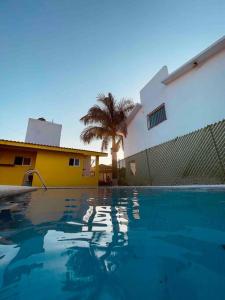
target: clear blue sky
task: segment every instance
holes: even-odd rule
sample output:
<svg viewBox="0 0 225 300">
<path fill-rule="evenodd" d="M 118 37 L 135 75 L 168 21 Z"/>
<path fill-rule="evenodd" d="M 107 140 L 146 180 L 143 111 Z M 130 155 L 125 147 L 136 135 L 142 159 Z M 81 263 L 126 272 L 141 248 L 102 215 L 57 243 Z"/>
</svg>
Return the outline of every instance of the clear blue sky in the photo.
<svg viewBox="0 0 225 300">
<path fill-rule="evenodd" d="M 166 64 L 171 72 L 213 42 L 225 34 L 225 1 L 211 0 L 190 0 L 186 1 L 178 0 L 157 1 L 145 0 L 41 0 L 34 1 L 26 0 L 12 1 L 2 0 L 0 4 L 0 102 L 1 106 L 0 121 L 0 138 L 19 140 L 24 140 L 28 117 L 42 117 L 63 124 L 61 145 L 91 149 L 99 149 L 99 144 L 95 143 L 89 146 L 84 146 L 79 138 L 80 133 L 83 128 L 79 121 L 80 117 L 85 114 L 90 106 L 95 103 L 95 98 L 98 93 L 111 91 L 117 98 L 128 97 L 139 102 L 139 91 L 160 68 Z"/>
</svg>

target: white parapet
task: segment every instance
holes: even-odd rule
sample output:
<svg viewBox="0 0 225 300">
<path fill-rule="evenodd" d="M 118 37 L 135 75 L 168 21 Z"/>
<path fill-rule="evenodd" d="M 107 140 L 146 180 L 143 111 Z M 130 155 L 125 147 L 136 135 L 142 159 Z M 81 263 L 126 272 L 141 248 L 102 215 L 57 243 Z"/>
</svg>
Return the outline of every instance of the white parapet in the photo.
<svg viewBox="0 0 225 300">
<path fill-rule="evenodd" d="M 47 121 L 42 118 L 38 119 L 29 118 L 26 135 L 25 142 L 39 144 L 54 146 L 60 146 L 60 141 L 61 135 L 62 125 Z"/>
</svg>

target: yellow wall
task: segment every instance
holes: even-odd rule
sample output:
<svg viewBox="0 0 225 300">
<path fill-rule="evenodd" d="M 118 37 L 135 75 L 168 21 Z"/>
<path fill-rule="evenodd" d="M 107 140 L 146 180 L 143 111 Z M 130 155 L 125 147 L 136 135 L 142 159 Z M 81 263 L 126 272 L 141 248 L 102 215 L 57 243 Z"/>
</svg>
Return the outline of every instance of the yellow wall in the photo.
<svg viewBox="0 0 225 300">
<path fill-rule="evenodd" d="M 41 150 L 38 150 L 36 160 L 35 168 L 40 174 L 43 178 L 46 185 L 50 187 L 59 186 L 65 186 L 69 187 L 76 186 L 92 186 L 98 184 L 98 166 L 97 168 L 95 176 L 91 177 L 86 177 L 82 176 L 82 174 L 85 156 L 80 154 L 68 153 L 57 152 Z M 74 157 L 79 158 L 80 160 L 80 166 L 69 166 L 69 159 Z M 36 174 L 33 180 L 33 186 L 41 186 L 41 183 Z"/>
<path fill-rule="evenodd" d="M 1 148 L 0 151 L 0 184 L 3 185 L 22 185 L 25 172 L 30 169 L 33 169 L 35 165 L 36 154 L 35 152 L 20 150 L 13 150 L 5 148 Z M 31 166 L 23 166 L 17 165 L 13 166 L 14 162 L 15 156 L 30 157 L 31 159 Z M 12 166 L 2 166 L 5 164 L 13 165 Z"/>
<path fill-rule="evenodd" d="M 43 150 L 36 149 L 37 152 L 29 150 L 20 150 L 16 148 L 8 148 L 5 146 L 0 146 L 0 185 L 22 185 L 25 173 L 29 169 L 37 169 L 44 180 L 46 185 L 50 187 L 59 186 L 65 186 L 69 187 L 78 186 L 93 186 L 98 185 L 98 156 L 97 159 L 97 165 L 95 169 L 95 176 L 87 177 L 89 176 L 82 176 L 84 165 L 84 161 L 88 156 L 81 154 L 62 152 Z M 31 159 L 31 166 L 24 166 L 14 165 L 15 156 L 30 157 Z M 69 158 L 80 158 L 80 166 L 69 166 Z M 34 175 L 32 186 L 42 186 L 42 185 L 37 175 Z"/>
</svg>

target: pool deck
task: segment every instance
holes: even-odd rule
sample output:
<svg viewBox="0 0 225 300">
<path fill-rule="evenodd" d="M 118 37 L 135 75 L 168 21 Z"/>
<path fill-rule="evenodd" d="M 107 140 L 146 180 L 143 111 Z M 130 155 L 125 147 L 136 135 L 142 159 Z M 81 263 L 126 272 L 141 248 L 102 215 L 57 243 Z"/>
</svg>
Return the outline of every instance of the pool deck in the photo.
<svg viewBox="0 0 225 300">
<path fill-rule="evenodd" d="M 18 195 L 33 191 L 37 190 L 38 189 L 34 187 L 20 186 L 2 185 L 0 185 L 0 199 L 10 196 Z"/>
</svg>

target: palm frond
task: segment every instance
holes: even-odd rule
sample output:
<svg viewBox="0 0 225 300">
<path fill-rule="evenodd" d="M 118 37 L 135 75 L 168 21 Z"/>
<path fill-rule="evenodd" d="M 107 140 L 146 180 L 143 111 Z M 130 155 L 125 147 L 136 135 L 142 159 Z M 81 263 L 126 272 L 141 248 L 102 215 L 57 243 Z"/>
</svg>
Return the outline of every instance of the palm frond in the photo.
<svg viewBox="0 0 225 300">
<path fill-rule="evenodd" d="M 88 144 L 94 139 L 102 139 L 109 134 L 107 128 L 105 128 L 98 126 L 87 126 L 82 132 L 80 136 L 81 140 L 85 143 L 89 143 Z"/>
<path fill-rule="evenodd" d="M 107 150 L 110 142 L 112 141 L 112 146 L 116 152 L 118 151 L 120 146 L 123 145 L 124 138 L 127 136 L 127 125 L 126 121 L 129 113 L 134 108 L 134 104 L 131 100 L 123 98 L 120 102 L 117 102 L 111 93 L 108 93 L 108 95 L 103 94 L 99 94 L 97 98 L 99 105 L 95 105 L 89 109 L 88 113 L 80 119 L 85 125 L 90 125 L 82 131 L 80 138 L 86 143 L 90 143 L 94 139 L 102 139 L 102 150 Z"/>
<path fill-rule="evenodd" d="M 102 140 L 101 151 L 107 150 L 109 145 L 110 137 L 108 136 L 104 136 L 104 138 Z"/>
<path fill-rule="evenodd" d="M 116 145 L 119 151 L 119 149 L 121 145 L 123 150 L 124 148 L 124 139 L 122 135 L 120 135 L 116 143 Z"/>
<path fill-rule="evenodd" d="M 114 145 L 113 147 L 112 145 L 113 150 L 116 152 L 118 152 L 120 148 L 121 145 L 123 149 L 123 136 L 121 135 L 117 135 L 117 139 Z"/>
<path fill-rule="evenodd" d="M 125 137 L 126 139 L 127 133 L 127 127 L 126 118 L 125 120 L 118 124 L 117 131 L 117 135 L 120 136 Z"/>
<path fill-rule="evenodd" d="M 126 115 L 125 116 L 129 115 L 127 114 L 132 111 L 135 105 L 134 104 L 132 100 L 123 98 L 117 105 L 117 107 L 118 111 L 122 112 Z"/>
<path fill-rule="evenodd" d="M 95 106 L 91 107 L 86 115 L 81 118 L 80 121 L 84 123 L 84 125 L 89 125 L 91 124 L 98 123 L 102 124 L 104 122 L 106 125 L 109 119 L 109 116 L 106 110 L 102 109 L 100 106 L 96 105 Z"/>
<path fill-rule="evenodd" d="M 111 118 L 111 121 L 113 121 L 114 113 L 116 110 L 116 101 L 111 93 L 108 93 L 108 96 L 106 96 L 103 94 L 99 94 L 97 98 L 98 101 L 102 103 L 105 108 L 108 112 Z"/>
</svg>

